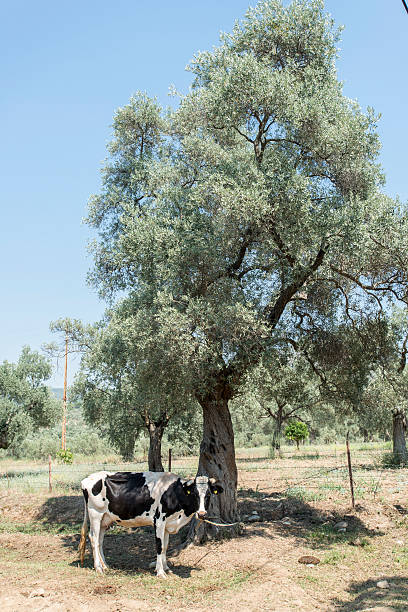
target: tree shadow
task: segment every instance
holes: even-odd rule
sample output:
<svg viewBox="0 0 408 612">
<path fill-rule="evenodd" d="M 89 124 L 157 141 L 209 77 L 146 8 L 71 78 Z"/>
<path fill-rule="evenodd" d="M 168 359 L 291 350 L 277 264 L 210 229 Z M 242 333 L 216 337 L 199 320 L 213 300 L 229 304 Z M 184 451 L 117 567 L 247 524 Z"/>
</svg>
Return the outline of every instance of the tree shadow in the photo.
<svg viewBox="0 0 408 612">
<path fill-rule="evenodd" d="M 110 569 L 119 571 L 126 574 L 144 573 L 149 575 L 153 575 L 153 570 L 149 569 L 149 565 L 156 557 L 156 549 L 153 528 L 148 526 L 132 529 L 117 526 L 107 530 L 104 542 L 104 551 L 107 563 Z M 75 553 L 78 549 L 80 538 L 80 532 L 84 509 L 83 496 L 64 495 L 49 498 L 44 502 L 36 516 L 36 520 L 48 527 L 57 531 L 69 528 L 78 532 L 61 535 L 61 541 L 65 547 Z M 178 563 L 174 567 L 174 574 L 182 578 L 188 578 L 193 568 Z M 93 568 L 93 558 L 88 538 L 84 567 Z M 168 552 L 169 558 L 179 542 L 177 537 L 171 536 Z M 70 564 L 76 567 L 79 562 L 79 558 Z"/>
<path fill-rule="evenodd" d="M 357 510 L 354 514 L 345 515 L 339 511 L 319 509 L 303 500 L 279 493 L 266 494 L 249 488 L 239 490 L 238 505 L 240 514 L 249 516 L 255 510 L 259 515 L 260 521 L 246 524 L 244 532 L 240 537 L 248 538 L 259 536 L 273 539 L 277 535 L 291 537 L 313 549 L 328 548 L 334 545 L 346 542 L 352 543 L 357 537 L 371 538 L 382 535 L 383 531 L 367 529 Z M 108 530 L 105 538 L 104 547 L 107 563 L 112 569 L 131 573 L 149 571 L 149 564 L 155 557 L 155 542 L 152 527 L 142 527 L 135 529 L 116 527 Z M 46 498 L 35 518 L 45 526 L 56 531 L 66 533 L 61 537 L 64 546 L 75 552 L 78 548 L 84 505 L 82 496 L 64 495 Z M 171 537 L 168 556 L 177 555 L 183 533 Z M 192 568 L 176 564 L 175 573 L 183 577 L 189 577 Z M 233 530 L 226 529 L 216 530 L 215 538 L 234 537 Z M 348 524 L 346 532 L 339 532 L 334 525 L 341 520 L 346 520 Z M 86 567 L 93 567 L 92 556 L 88 540 L 87 546 Z"/>
<path fill-rule="evenodd" d="M 273 523 L 275 533 L 294 537 L 303 542 L 306 541 L 309 548 L 327 548 L 338 543 L 352 543 L 358 538 L 371 538 L 380 536 L 385 534 L 381 530 L 368 528 L 358 513 L 365 508 L 357 505 L 356 512 L 348 514 L 333 508 L 329 510 L 317 508 L 303 499 L 280 493 L 267 494 L 251 489 L 240 489 L 238 496 L 238 506 L 241 516 L 249 516 L 256 511 L 261 520 L 250 524 L 252 529 L 246 529 L 244 536 L 249 537 L 256 535 L 267 535 L 267 537 L 275 537 L 270 532 L 271 523 Z M 347 528 L 344 533 L 335 528 L 336 523 L 346 520 Z"/>
<path fill-rule="evenodd" d="M 64 526 L 77 528 L 78 524 L 82 522 L 84 513 L 84 501 L 82 496 L 74 495 L 60 495 L 62 496 L 50 497 L 43 503 L 36 516 L 36 520 L 41 522 L 47 527 L 56 528 Z"/>
<path fill-rule="evenodd" d="M 103 548 L 107 565 L 109 566 L 109 570 L 118 571 L 122 574 L 129 575 L 139 574 L 154 575 L 154 569 L 150 568 L 150 563 L 156 560 L 155 540 L 152 527 L 141 527 L 130 530 L 119 527 L 108 531 L 104 540 Z M 191 571 L 196 568 L 170 561 L 169 564 L 174 574 L 182 578 L 187 578 L 191 576 Z M 76 534 L 62 537 L 63 545 L 76 552 L 79 545 L 80 536 Z M 87 540 L 86 553 L 83 567 L 93 569 L 93 556 L 89 540 Z M 172 556 L 175 543 L 171 543 L 168 550 L 168 557 Z M 70 564 L 76 567 L 79 561 L 75 560 Z"/>
<path fill-rule="evenodd" d="M 376 586 L 379 579 L 374 579 L 362 581 L 352 581 L 347 590 L 354 599 L 351 601 L 345 601 L 337 598 L 332 601 L 335 608 L 341 612 L 357 612 L 361 610 L 374 609 L 379 611 L 384 610 L 406 611 L 408 608 L 408 578 L 404 578 L 399 576 L 383 576 L 380 581 L 387 581 L 389 588 L 380 588 Z"/>
</svg>

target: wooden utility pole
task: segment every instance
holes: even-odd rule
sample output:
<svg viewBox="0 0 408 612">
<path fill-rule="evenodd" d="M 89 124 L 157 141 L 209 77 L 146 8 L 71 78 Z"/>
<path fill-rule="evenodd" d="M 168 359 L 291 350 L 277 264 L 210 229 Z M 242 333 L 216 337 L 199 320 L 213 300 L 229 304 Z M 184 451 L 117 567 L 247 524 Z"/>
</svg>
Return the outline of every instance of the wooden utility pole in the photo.
<svg viewBox="0 0 408 612">
<path fill-rule="evenodd" d="M 63 404 L 62 427 L 62 442 L 61 446 L 62 450 L 66 450 L 66 409 L 67 393 L 66 395 L 67 387 L 67 366 L 68 344 L 68 335 L 66 332 L 65 345 L 65 360 L 64 381 Z"/>
</svg>

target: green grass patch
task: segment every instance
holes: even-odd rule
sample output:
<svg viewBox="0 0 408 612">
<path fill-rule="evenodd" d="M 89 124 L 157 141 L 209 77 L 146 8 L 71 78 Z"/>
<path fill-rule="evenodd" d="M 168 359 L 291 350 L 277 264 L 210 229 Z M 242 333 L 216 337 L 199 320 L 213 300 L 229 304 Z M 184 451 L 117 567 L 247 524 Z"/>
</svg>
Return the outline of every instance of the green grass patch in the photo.
<svg viewBox="0 0 408 612">
<path fill-rule="evenodd" d="M 288 487 L 285 492 L 287 496 L 292 498 L 306 502 L 311 501 L 317 501 L 325 498 L 324 494 L 318 491 L 309 490 L 305 488 L 297 486 Z"/>
<path fill-rule="evenodd" d="M 54 524 L 38 521 L 34 521 L 22 523 L 2 520 L 0 523 L 0 533 L 22 533 L 31 535 L 46 534 L 52 534 L 56 535 L 61 534 L 65 534 L 70 535 L 80 533 L 82 525 L 82 523 L 72 524 Z"/>
<path fill-rule="evenodd" d="M 336 565 L 340 562 L 344 560 L 347 556 L 345 552 L 341 550 L 332 550 L 325 554 L 324 558 L 321 562 L 322 564 L 331 565 Z"/>
</svg>

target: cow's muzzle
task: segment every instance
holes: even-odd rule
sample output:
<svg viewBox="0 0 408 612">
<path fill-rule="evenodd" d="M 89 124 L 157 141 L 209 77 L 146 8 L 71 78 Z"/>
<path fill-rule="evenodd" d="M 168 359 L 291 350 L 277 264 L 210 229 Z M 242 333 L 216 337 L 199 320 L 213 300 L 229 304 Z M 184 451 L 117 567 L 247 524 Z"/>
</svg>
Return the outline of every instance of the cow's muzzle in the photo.
<svg viewBox="0 0 408 612">
<path fill-rule="evenodd" d="M 206 511 L 202 511 L 197 513 L 198 517 L 198 518 L 202 519 L 206 517 L 207 516 L 207 512 Z"/>
</svg>

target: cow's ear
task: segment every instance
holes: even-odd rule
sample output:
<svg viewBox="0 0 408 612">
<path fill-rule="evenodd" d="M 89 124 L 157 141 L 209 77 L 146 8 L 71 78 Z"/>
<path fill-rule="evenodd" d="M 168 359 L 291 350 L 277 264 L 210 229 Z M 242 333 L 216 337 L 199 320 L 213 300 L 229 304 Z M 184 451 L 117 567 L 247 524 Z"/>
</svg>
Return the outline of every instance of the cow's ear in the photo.
<svg viewBox="0 0 408 612">
<path fill-rule="evenodd" d="M 213 478 L 209 479 L 209 484 L 211 492 L 211 493 L 215 494 L 222 493 L 224 490 L 222 486 L 220 481 L 215 481 L 215 479 L 211 479 Z"/>
</svg>

